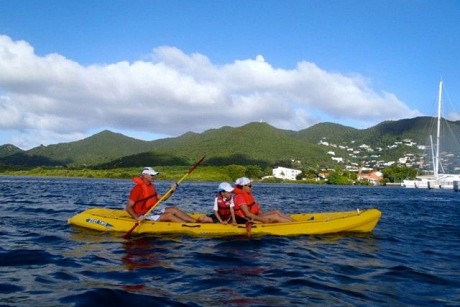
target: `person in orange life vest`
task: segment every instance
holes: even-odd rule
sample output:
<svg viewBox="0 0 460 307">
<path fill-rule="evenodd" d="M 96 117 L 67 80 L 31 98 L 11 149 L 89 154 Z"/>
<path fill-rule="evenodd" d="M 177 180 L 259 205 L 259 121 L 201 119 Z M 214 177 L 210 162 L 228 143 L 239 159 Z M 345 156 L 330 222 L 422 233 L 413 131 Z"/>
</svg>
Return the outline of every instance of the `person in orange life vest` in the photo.
<svg viewBox="0 0 460 307">
<path fill-rule="evenodd" d="M 213 206 L 214 213 L 208 215 L 200 216 L 197 220 L 197 222 L 206 223 L 213 223 L 228 224 L 229 222 L 235 226 L 237 224 L 234 211 L 234 205 L 233 200 L 232 193 L 234 189 L 230 184 L 226 182 L 222 182 L 218 187 L 217 194 L 214 201 L 214 208 Z"/>
<path fill-rule="evenodd" d="M 238 223 L 244 223 L 249 220 L 259 221 L 263 223 L 291 222 L 296 221 L 288 215 L 283 214 L 277 210 L 263 212 L 252 194 L 252 183 L 250 179 L 246 177 L 241 177 L 236 180 L 235 185 L 234 194 L 235 214 L 239 217 L 243 218 L 245 222 L 241 219 L 238 219 Z"/>
<path fill-rule="evenodd" d="M 133 178 L 133 180 L 136 185 L 132 189 L 127 203 L 125 209 L 130 215 L 132 217 L 138 221 L 141 221 L 145 219 L 164 222 L 168 221 L 171 222 L 195 222 L 195 219 L 184 212 L 174 207 L 169 207 L 162 209 L 154 209 L 147 218 L 144 214 L 163 196 L 157 192 L 154 183 L 155 175 L 160 174 L 150 167 L 146 167 L 142 169 L 141 176 Z M 171 186 L 172 192 L 164 199 L 167 200 L 176 189 L 178 185 L 175 183 Z"/>
</svg>

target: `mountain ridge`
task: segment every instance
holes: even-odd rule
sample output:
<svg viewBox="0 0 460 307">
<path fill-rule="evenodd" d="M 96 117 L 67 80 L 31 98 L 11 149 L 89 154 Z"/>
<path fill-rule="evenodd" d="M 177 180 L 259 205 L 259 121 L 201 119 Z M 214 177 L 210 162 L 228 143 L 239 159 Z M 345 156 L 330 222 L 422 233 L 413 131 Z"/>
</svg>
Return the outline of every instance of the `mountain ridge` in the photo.
<svg viewBox="0 0 460 307">
<path fill-rule="evenodd" d="M 206 163 L 215 165 L 232 164 L 256 164 L 264 166 L 272 166 L 278 164 L 288 164 L 295 160 L 311 166 L 328 165 L 333 166 L 329 154 L 332 149 L 319 144 L 323 141 L 336 145 L 335 154 L 342 156 L 349 154 L 344 148 L 356 142 L 376 147 L 384 147 L 407 138 L 411 139 L 419 144 L 426 143 L 427 133 L 435 133 L 432 122 L 436 119 L 430 117 L 416 117 L 416 118 L 393 121 L 385 121 L 366 129 L 358 129 L 330 122 L 320 123 L 299 131 L 279 129 L 263 122 L 253 122 L 237 127 L 224 126 L 207 130 L 201 133 L 187 132 L 179 136 L 149 141 L 140 140 L 107 130 L 103 130 L 87 138 L 72 142 L 37 147 L 24 151 L 10 144 L 0 146 L 0 165 L 7 167 L 34 167 L 38 166 L 81 167 L 123 167 L 138 166 L 137 161 L 154 163 L 159 161 L 168 165 L 186 165 L 206 154 Z M 460 122 L 448 121 L 456 134 L 460 136 Z M 394 151 L 395 157 L 402 153 Z M 390 157 L 392 153 L 382 152 Z"/>
</svg>

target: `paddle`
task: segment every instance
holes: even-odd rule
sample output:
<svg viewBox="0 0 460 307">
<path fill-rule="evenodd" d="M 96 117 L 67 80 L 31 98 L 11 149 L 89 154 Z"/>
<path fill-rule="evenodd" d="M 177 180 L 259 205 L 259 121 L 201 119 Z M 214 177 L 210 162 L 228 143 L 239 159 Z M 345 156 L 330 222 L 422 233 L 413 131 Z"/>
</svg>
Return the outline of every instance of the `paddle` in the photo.
<svg viewBox="0 0 460 307">
<path fill-rule="evenodd" d="M 185 175 L 176 182 L 176 186 L 177 186 L 191 173 L 200 165 L 205 158 L 205 156 L 202 157 L 202 158 L 191 167 Z M 166 199 L 169 194 L 173 193 L 173 189 L 171 187 L 144 215 L 145 216 L 146 216 L 156 207 L 162 202 Z M 136 221 L 132 228 L 128 231 L 124 237 L 125 239 L 129 238 L 131 234 L 139 225 L 142 221 L 143 220 L 139 221 Z"/>
</svg>

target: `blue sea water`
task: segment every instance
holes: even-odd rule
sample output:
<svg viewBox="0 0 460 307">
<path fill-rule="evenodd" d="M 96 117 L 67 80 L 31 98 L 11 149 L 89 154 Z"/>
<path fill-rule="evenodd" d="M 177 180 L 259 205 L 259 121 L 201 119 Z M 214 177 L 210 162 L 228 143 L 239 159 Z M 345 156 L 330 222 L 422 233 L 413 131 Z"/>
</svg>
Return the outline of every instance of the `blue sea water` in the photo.
<svg viewBox="0 0 460 307">
<path fill-rule="evenodd" d="M 219 238 L 200 238 L 184 236 L 153 236 L 133 237 L 128 240 L 111 234 L 95 232 L 67 225 L 67 219 L 77 213 L 91 207 L 123 208 L 132 184 L 131 180 L 0 177 L 0 306 L 132 306 L 157 304 L 169 306 L 460 306 L 460 193 L 443 190 L 419 190 L 394 187 L 365 187 L 267 184 L 254 183 L 254 193 L 265 209 L 279 209 L 287 213 L 338 211 L 372 208 L 379 208 L 384 214 L 372 234 L 341 234 L 316 236 L 251 238 L 243 237 Z M 211 211 L 216 183 L 185 181 L 165 205 L 175 205 L 188 212 Z M 167 190 L 171 182 L 161 181 L 156 184 L 160 192 Z"/>
</svg>

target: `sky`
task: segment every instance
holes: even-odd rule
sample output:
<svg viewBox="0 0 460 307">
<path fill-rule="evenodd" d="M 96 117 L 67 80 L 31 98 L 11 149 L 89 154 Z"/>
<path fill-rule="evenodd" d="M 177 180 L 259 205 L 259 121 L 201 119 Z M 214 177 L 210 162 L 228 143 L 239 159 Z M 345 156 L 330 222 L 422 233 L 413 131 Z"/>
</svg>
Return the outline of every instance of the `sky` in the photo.
<svg viewBox="0 0 460 307">
<path fill-rule="evenodd" d="M 24 150 L 38 146 L 77 141 L 104 130 L 108 130 L 143 140 L 151 140 L 179 136 L 190 131 L 198 133 L 225 126 L 238 127 L 251 122 L 265 122 L 277 128 L 298 131 L 322 122 L 332 122 L 359 129 L 369 128 L 383 121 L 426 116 L 436 116 L 439 82 L 443 80 L 443 116 L 451 120 L 459 120 L 460 84 L 460 1 L 454 0 L 278 0 L 163 0 L 0 0 L 0 144 L 12 144 Z"/>
</svg>

